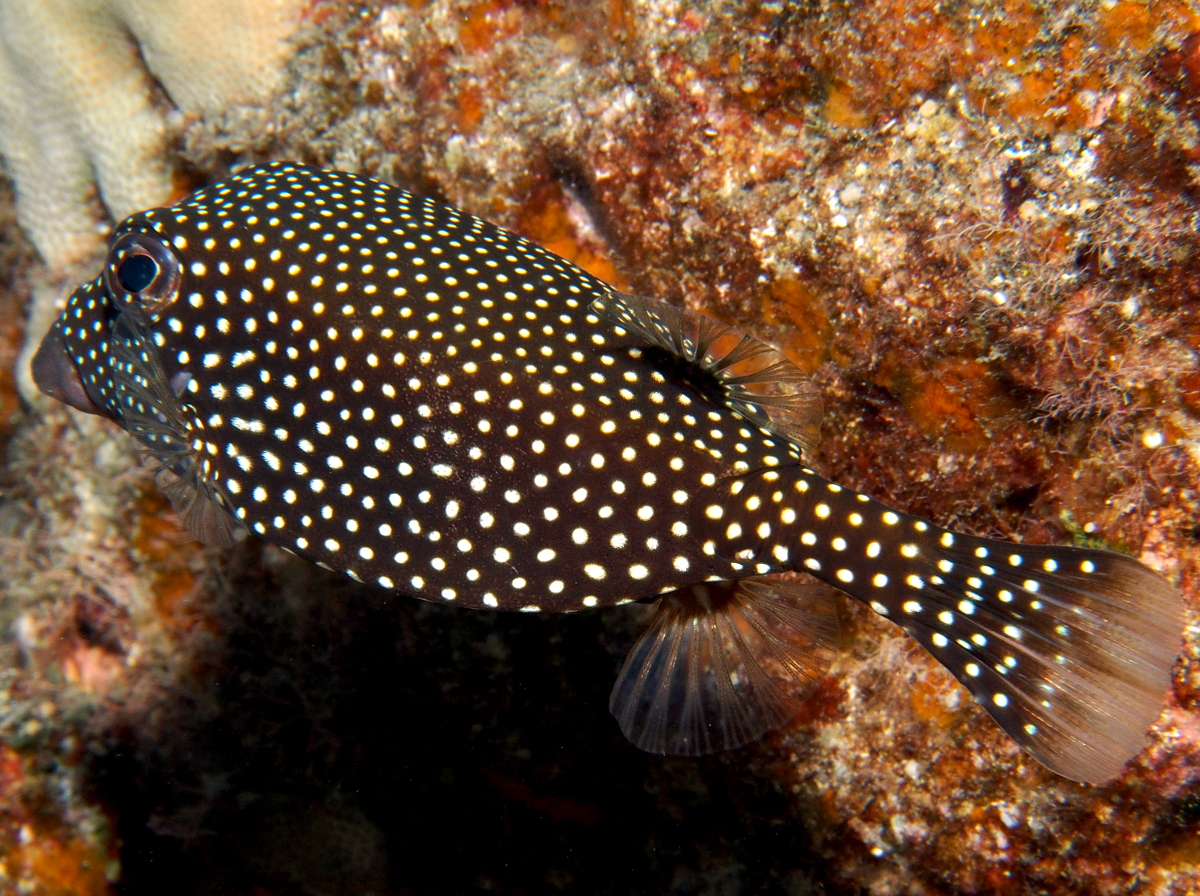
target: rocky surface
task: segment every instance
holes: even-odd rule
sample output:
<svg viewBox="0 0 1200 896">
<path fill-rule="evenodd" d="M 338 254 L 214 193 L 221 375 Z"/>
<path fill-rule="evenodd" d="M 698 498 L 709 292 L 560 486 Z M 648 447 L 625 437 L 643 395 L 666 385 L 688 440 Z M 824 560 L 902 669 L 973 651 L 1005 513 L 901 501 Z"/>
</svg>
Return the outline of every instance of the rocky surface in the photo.
<svg viewBox="0 0 1200 896">
<path fill-rule="evenodd" d="M 288 158 L 366 172 L 451 202 L 521 232 L 619 285 L 704 309 L 772 340 L 819 381 L 826 397 L 825 437 L 812 463 L 825 475 L 947 525 L 1032 542 L 1083 540 L 1131 551 L 1181 585 L 1189 611 L 1173 690 L 1143 752 L 1114 783 L 1094 788 L 1060 780 L 1023 756 L 915 642 L 864 608 L 843 603 L 845 653 L 796 724 L 755 746 L 701 761 L 641 755 L 624 743 L 605 709 L 607 692 L 645 607 L 548 619 L 459 612 L 353 585 L 253 541 L 220 553 L 186 541 L 140 467 L 129 440 L 109 425 L 52 407 L 21 411 L 12 384 L 0 379 L 0 413 L 7 453 L 0 510 L 0 626 L 8 635 L 0 700 L 0 879 L 26 893 L 547 893 L 1188 893 L 1200 888 L 1200 645 L 1196 633 L 1200 484 L 1200 265 L 1196 197 L 1200 160 L 1200 18 L 1183 2 L 866 2 L 412 2 L 316 5 L 269 120 L 193 117 L 178 122 L 171 162 L 195 181 L 216 179 L 238 162 Z M 37 267 L 8 216 L 3 224 L 4 319 L 11 322 L 34 285 L 54 279 Z M 19 330 L 0 331 L 0 360 L 15 358 Z"/>
</svg>

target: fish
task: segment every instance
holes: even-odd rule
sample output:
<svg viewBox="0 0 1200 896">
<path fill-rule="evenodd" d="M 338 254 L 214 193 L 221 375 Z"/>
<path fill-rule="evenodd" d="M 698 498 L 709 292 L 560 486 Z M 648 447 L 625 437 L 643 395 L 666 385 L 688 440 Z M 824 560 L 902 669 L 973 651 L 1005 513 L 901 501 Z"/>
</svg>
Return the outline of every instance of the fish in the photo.
<svg viewBox="0 0 1200 896">
<path fill-rule="evenodd" d="M 221 547 L 253 535 L 352 579 L 441 604 L 506 611 L 566 612 L 655 600 L 652 621 L 631 649 L 612 689 L 609 708 L 630 743 L 654 754 L 699 755 L 742 746 L 789 722 L 838 656 L 837 589 L 902 628 L 954 675 L 1011 739 L 1051 772 L 1092 784 L 1112 779 L 1137 754 L 1161 709 L 1181 640 L 1182 596 L 1166 579 L 1128 555 L 1092 548 L 1014 543 L 953 531 L 821 477 L 805 460 L 818 443 L 823 402 L 818 387 L 777 349 L 702 312 L 619 291 L 560 257 L 474 215 L 366 177 L 282 162 L 244 169 L 171 205 L 134 214 L 115 228 L 100 276 L 74 290 L 33 359 L 34 378 L 46 395 L 122 426 L 142 446 L 183 525 L 198 539 Z"/>
</svg>

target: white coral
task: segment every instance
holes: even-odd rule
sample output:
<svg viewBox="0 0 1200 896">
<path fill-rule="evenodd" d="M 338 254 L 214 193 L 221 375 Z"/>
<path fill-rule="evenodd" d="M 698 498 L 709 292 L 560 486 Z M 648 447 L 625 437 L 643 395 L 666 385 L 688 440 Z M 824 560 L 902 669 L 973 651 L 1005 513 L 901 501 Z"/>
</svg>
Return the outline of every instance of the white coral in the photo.
<svg viewBox="0 0 1200 896">
<path fill-rule="evenodd" d="M 96 251 L 107 226 L 98 198 L 114 219 L 167 200 L 172 190 L 166 153 L 166 116 L 170 110 L 154 86 L 160 85 L 168 101 L 185 114 L 208 115 L 240 102 L 261 100 L 279 85 L 289 44 L 307 0 L 0 0 L 0 151 L 16 186 L 19 220 L 50 268 L 59 269 Z"/>
</svg>

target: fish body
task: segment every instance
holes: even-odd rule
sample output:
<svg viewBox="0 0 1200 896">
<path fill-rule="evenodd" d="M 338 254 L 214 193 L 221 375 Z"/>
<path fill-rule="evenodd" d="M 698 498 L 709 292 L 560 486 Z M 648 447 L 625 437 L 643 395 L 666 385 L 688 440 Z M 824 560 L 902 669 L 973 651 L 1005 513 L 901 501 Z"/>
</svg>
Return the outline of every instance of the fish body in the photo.
<svg viewBox="0 0 1200 896">
<path fill-rule="evenodd" d="M 866 603 L 910 632 L 961 680 L 1010 735 L 1050 768 L 1083 781 L 1111 777 L 1138 748 L 1160 705 L 1180 635 L 1179 595 L 1156 574 L 1124 555 L 1072 548 L 1016 545 L 954 533 L 819 477 L 802 458 L 815 441 L 821 407 L 814 386 L 772 349 L 705 316 L 623 293 L 526 240 L 471 215 L 366 178 L 281 163 L 244 171 L 171 207 L 135 214 L 117 228 L 102 276 L 76 291 L 35 358 L 35 375 L 45 392 L 125 426 L 159 462 L 169 496 L 191 530 L 204 540 L 227 544 L 241 528 L 357 579 L 433 601 L 506 610 L 565 612 L 663 595 L 655 621 L 633 650 L 613 692 L 612 709 L 631 741 L 657 752 L 695 753 L 739 745 L 782 723 L 832 661 L 837 621 L 825 592 L 771 577 L 805 571 Z"/>
</svg>

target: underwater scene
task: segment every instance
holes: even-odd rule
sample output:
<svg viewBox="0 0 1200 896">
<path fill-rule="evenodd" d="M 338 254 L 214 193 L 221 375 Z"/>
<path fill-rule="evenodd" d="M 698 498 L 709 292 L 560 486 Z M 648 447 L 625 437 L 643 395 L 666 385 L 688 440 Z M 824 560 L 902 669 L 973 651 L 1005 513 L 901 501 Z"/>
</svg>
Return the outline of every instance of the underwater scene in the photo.
<svg viewBox="0 0 1200 896">
<path fill-rule="evenodd" d="M 727 0 L 0 0 L 0 893 L 27 896 L 413 896 L 467 894 L 921 895 L 1200 894 L 1200 7 L 1184 0 Z"/>
</svg>

